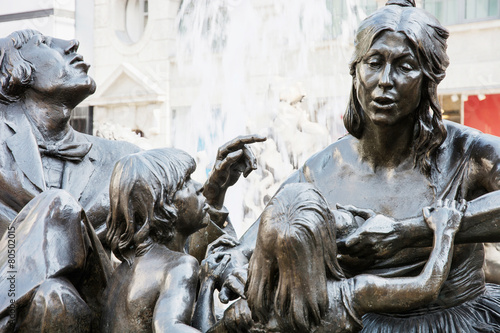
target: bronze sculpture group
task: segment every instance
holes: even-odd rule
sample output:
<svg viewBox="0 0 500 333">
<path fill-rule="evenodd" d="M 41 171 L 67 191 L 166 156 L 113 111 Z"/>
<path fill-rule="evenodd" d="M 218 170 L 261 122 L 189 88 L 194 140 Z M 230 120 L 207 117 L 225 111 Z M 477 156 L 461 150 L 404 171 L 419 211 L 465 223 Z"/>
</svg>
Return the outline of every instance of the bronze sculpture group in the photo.
<svg viewBox="0 0 500 333">
<path fill-rule="evenodd" d="M 78 42 L 52 38 L 30 30 L 15 32 L 0 41 L 0 184 L 0 274 L 0 332 L 206 332 L 500 332 L 500 286 L 485 283 L 483 269 L 484 254 L 482 242 L 500 242 L 500 139 L 442 119 L 436 90 L 449 63 L 446 53 L 447 30 L 432 16 L 408 0 L 392 0 L 361 22 L 356 35 L 354 55 L 350 63 L 352 87 L 344 122 L 349 134 L 314 155 L 284 183 L 257 221 L 239 240 L 234 240 L 223 203 L 227 189 L 255 169 L 255 159 L 248 146 L 266 139 L 258 136 L 239 137 L 220 148 L 214 168 L 203 186 L 189 178 L 196 166 L 192 157 L 174 148 L 143 151 L 130 144 L 105 140 L 75 132 L 68 123 L 72 108 L 95 91 L 95 83 L 87 74 L 89 66 L 77 52 Z M 223 303 L 239 297 L 218 319 L 214 312 L 213 292 L 216 288 Z M 122 263 L 113 269 L 110 252 Z"/>
</svg>

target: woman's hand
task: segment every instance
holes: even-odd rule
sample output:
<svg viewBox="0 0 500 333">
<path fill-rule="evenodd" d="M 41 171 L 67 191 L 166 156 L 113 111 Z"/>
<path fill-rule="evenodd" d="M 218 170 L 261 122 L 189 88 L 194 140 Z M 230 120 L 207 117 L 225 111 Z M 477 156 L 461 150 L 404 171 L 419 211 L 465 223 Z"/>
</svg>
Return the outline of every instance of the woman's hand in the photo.
<svg viewBox="0 0 500 333">
<path fill-rule="evenodd" d="M 207 199 L 208 203 L 218 209 L 222 207 L 226 190 L 237 182 L 242 173 L 246 177 L 257 168 L 256 159 L 248 145 L 257 142 L 265 141 L 266 137 L 255 135 L 248 135 L 246 136 L 240 136 L 228 142 L 219 148 L 214 166 L 207 181 L 204 186 L 203 193 Z"/>
<path fill-rule="evenodd" d="M 350 212 L 359 222 L 359 218 L 367 220 L 351 234 L 344 238 L 337 241 L 340 252 L 354 257 L 379 258 L 384 258 L 391 257 L 407 245 L 403 236 L 403 229 L 400 223 L 393 219 L 383 215 L 377 214 L 373 211 L 369 209 L 362 209 L 349 205 L 343 206 L 337 205 L 338 209 Z"/>
</svg>

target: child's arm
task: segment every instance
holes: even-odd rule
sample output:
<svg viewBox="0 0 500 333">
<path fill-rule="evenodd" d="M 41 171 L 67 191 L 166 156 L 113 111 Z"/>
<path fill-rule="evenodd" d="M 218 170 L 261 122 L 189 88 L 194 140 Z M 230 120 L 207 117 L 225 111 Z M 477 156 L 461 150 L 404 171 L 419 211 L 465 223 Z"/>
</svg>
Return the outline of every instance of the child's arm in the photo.
<svg viewBox="0 0 500 333">
<path fill-rule="evenodd" d="M 222 254 L 216 254 L 207 257 L 202 263 L 200 275 L 201 284 L 198 299 L 193 317 L 192 326 L 203 332 L 222 333 L 228 331 L 224 324 L 224 320 L 217 322 L 214 314 L 213 293 L 217 283 L 220 283 L 220 277 L 230 259 L 228 255 Z M 224 315 L 226 317 L 227 309 Z"/>
<path fill-rule="evenodd" d="M 196 298 L 196 291 L 198 279 L 198 263 L 194 257 L 184 255 L 174 268 L 170 270 L 165 280 L 165 284 L 156 303 L 153 316 L 153 332 L 199 332 L 198 330 L 190 326 L 194 305 Z M 151 278 L 156 278 L 152 275 Z"/>
<path fill-rule="evenodd" d="M 434 233 L 434 247 L 428 260 L 421 274 L 415 277 L 383 278 L 372 275 L 361 275 L 354 278 L 354 296 L 353 304 L 359 315 L 371 312 L 399 312 L 428 304 L 436 299 L 444 282 L 447 278 L 450 269 L 452 258 L 454 237 L 458 230 L 465 206 L 464 202 L 459 205 L 454 201 L 445 200 L 444 204 L 439 202 L 436 208 L 425 207 L 423 211 L 425 220 Z"/>
</svg>

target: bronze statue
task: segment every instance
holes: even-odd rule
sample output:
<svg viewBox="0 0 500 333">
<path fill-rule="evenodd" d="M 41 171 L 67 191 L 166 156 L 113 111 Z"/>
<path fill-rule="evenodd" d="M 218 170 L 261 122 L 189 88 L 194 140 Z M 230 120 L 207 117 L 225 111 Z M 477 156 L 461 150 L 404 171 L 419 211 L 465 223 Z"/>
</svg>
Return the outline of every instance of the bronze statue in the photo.
<svg viewBox="0 0 500 333">
<path fill-rule="evenodd" d="M 242 144 L 228 144 L 219 150 L 219 158 L 213 173 L 218 173 L 219 187 L 212 183 L 210 201 L 203 196 L 207 187 L 189 178 L 196 166 L 192 157 L 182 151 L 174 149 L 159 149 L 141 152 L 124 157 L 117 164 L 112 175 L 110 187 L 111 209 L 107 223 L 108 227 L 107 239 L 115 256 L 123 262 L 114 271 L 104 295 L 104 305 L 102 323 L 102 332 L 166 332 L 170 331 L 183 332 L 197 331 L 190 326 L 195 302 L 198 279 L 198 260 L 183 251 L 187 239 L 190 235 L 207 226 L 210 217 L 220 216 L 223 205 L 225 190 L 236 182 L 242 172 L 248 174 L 252 169 L 251 165 L 245 165 L 247 159 L 239 159 L 243 154 L 248 153 L 248 148 Z"/>
<path fill-rule="evenodd" d="M 109 262 L 80 204 L 66 191 L 51 189 L 41 193 L 28 203 L 9 226 L 8 231 L 0 242 L 0 274 L 13 280 L 0 280 L 0 288 L 5 291 L 0 297 L 0 332 L 89 332 L 98 329 L 96 324 L 99 320 L 100 310 L 99 298 L 111 269 Z"/>
<path fill-rule="evenodd" d="M 415 277 L 385 278 L 365 274 L 346 279 L 338 263 L 334 218 L 323 196 L 309 183 L 287 184 L 272 199 L 262 214 L 256 246 L 250 261 L 248 279 L 245 293 L 246 299 L 240 299 L 227 309 L 222 320 L 212 327 L 211 316 L 205 317 L 200 326 L 201 331 L 220 332 L 275 332 L 357 332 L 362 326 L 361 318 L 365 313 L 378 311 L 397 312 L 418 307 L 436 299 L 450 269 L 454 235 L 458 230 L 465 202 L 458 205 L 453 201 L 439 202 L 435 208 L 425 207 L 424 212 L 425 221 L 434 232 L 434 248 L 422 272 Z M 202 279 L 206 284 L 201 286 L 200 295 L 198 308 L 210 309 L 215 285 L 212 281 L 218 276 L 211 276 L 206 272 L 217 265 L 217 258 L 208 257 L 203 264 Z"/>
<path fill-rule="evenodd" d="M 412 5 L 412 1 L 392 1 L 362 21 L 356 36 L 354 53 L 350 66 L 353 81 L 350 100 L 344 119 L 349 134 L 310 158 L 286 183 L 310 182 L 324 194 L 330 208 L 349 213 L 336 218 L 341 266 L 348 277 L 366 273 L 386 277 L 404 277 L 417 275 L 429 257 L 432 234 L 422 215 L 422 209 L 440 200 L 467 200 L 468 204 L 457 235 L 451 269 L 437 300 L 417 309 L 393 315 L 370 313 L 363 317 L 364 332 L 472 332 L 484 326 L 500 323 L 500 287 L 485 283 L 482 265 L 484 259 L 482 242 L 498 242 L 500 238 L 500 191 L 500 139 L 442 119 L 437 94 L 437 86 L 444 76 L 449 61 L 446 52 L 447 30 L 430 14 Z M 224 251 L 231 254 L 220 298 L 224 301 L 244 292 L 244 274 L 228 275 L 231 270 L 246 263 L 255 245 L 258 227 L 256 223 L 240 240 L 240 245 Z"/>
<path fill-rule="evenodd" d="M 107 140 L 74 131 L 68 122 L 73 108 L 96 90 L 95 82 L 87 74 L 90 65 L 84 62 L 82 56 L 76 53 L 79 45 L 78 41 L 53 38 L 32 30 L 16 31 L 0 41 L 1 53 L 1 76 L 0 99 L 1 104 L 0 140 L 3 144 L 0 153 L 0 180 L 3 190 L 0 196 L 0 234 L 4 234 L 7 226 L 25 205 L 38 194 L 49 188 L 60 188 L 69 192 L 84 208 L 90 221 L 96 230 L 103 230 L 109 209 L 108 189 L 109 179 L 114 165 L 121 156 L 139 151 L 137 147 L 129 143 Z"/>
<path fill-rule="evenodd" d="M 0 250 L 6 254 L 10 235 L 15 241 L 15 263 L 13 270 L 5 255 L 0 256 L 0 269 L 2 273 L 15 272 L 16 290 L 9 296 L 5 293 L 0 296 L 0 318 L 7 318 L 7 307 L 14 302 L 16 317 L 11 328 L 28 331 L 89 331 L 98 319 L 100 311 L 97 299 L 112 268 L 92 227 L 103 230 L 109 209 L 108 185 L 113 166 L 120 157 L 140 150 L 131 144 L 106 140 L 76 132 L 69 124 L 70 114 L 75 106 L 95 91 L 95 82 L 87 74 L 89 66 L 77 52 L 79 41 L 53 38 L 32 30 L 16 31 L 0 41 L 0 103 L 0 181 L 2 189 L 0 196 Z M 0 287 L 4 290 L 6 281 L 1 280 Z M 56 315 L 58 310 L 64 312 L 64 316 Z"/>
<path fill-rule="evenodd" d="M 76 132 L 69 124 L 71 112 L 80 102 L 95 91 L 95 82 L 87 74 L 90 65 L 83 61 L 83 57 L 76 53 L 79 43 L 75 40 L 63 40 L 46 36 L 34 30 L 15 31 L 0 42 L 0 182 L 2 190 L 0 194 L 0 267 L 0 275 L 12 278 L 0 280 L 0 289 L 9 291 L 0 295 L 0 331 L 85 332 L 98 330 L 101 311 L 99 299 L 112 270 L 109 258 L 105 251 L 106 219 L 110 209 L 109 184 L 114 165 L 122 157 L 141 150 L 130 143 L 107 140 Z M 217 205 L 222 202 L 226 191 L 243 172 L 245 176 L 255 168 L 254 156 L 245 144 L 265 140 L 259 136 L 239 137 L 223 146 L 215 169 L 205 185 L 210 203 Z M 227 213 L 221 212 L 216 221 L 209 220 L 209 227 L 199 233 L 191 242 L 190 250 L 202 252 L 213 238 L 225 232 Z"/>
</svg>

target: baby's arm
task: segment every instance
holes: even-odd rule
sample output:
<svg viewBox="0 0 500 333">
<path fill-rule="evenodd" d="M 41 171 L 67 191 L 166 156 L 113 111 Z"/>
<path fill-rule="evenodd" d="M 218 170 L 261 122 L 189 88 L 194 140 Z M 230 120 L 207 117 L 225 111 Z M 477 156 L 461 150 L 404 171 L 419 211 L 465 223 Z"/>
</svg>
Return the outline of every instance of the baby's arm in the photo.
<svg viewBox="0 0 500 333">
<path fill-rule="evenodd" d="M 153 332 L 199 332 L 198 330 L 190 326 L 194 305 L 196 298 L 196 291 L 198 279 L 198 261 L 193 257 L 185 255 L 174 268 L 169 271 L 154 310 L 153 319 Z"/>
<path fill-rule="evenodd" d="M 425 221 L 434 232 L 434 247 L 428 261 L 420 275 L 415 277 L 385 278 L 372 275 L 361 275 L 354 278 L 354 300 L 353 304 L 359 315 L 369 312 L 399 312 L 428 304 L 436 299 L 444 282 L 447 278 L 451 266 L 454 238 L 458 230 L 465 206 L 464 202 L 458 204 L 454 201 L 447 200 L 443 203 L 439 202 L 435 208 L 426 207 L 423 211 Z"/>
</svg>

